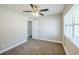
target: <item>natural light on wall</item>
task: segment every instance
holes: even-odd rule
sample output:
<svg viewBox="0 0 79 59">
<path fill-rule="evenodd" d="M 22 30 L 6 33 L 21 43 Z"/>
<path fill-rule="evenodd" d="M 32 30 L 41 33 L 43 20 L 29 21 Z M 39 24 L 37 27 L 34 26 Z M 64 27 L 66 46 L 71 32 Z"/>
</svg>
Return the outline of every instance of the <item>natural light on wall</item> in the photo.
<svg viewBox="0 0 79 59">
<path fill-rule="evenodd" d="M 68 37 L 79 49 L 79 5 L 74 5 L 76 6 L 72 7 L 70 11 L 65 15 L 64 20 L 64 33 L 66 37 Z"/>
</svg>

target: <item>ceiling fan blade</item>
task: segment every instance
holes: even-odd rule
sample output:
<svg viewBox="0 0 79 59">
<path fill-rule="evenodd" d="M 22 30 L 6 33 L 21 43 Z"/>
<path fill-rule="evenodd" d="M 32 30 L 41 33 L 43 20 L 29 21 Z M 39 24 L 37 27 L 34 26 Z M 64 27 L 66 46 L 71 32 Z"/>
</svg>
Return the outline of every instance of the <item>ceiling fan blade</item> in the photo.
<svg viewBox="0 0 79 59">
<path fill-rule="evenodd" d="M 33 8 L 33 4 L 30 4 L 31 8 Z"/>
<path fill-rule="evenodd" d="M 40 13 L 38 13 L 42 16 L 44 16 L 44 14 Z"/>
<path fill-rule="evenodd" d="M 33 12 L 31 11 L 22 11 L 25 12 Z"/>
<path fill-rule="evenodd" d="M 42 9 L 39 11 L 48 11 L 48 9 Z"/>
</svg>

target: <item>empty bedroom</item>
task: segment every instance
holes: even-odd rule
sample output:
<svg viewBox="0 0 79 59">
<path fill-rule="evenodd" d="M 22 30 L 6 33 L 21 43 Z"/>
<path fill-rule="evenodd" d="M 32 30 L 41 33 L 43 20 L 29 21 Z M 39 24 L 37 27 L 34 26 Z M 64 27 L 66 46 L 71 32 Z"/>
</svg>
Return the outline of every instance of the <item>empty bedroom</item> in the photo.
<svg viewBox="0 0 79 59">
<path fill-rule="evenodd" d="M 79 14 L 78 9 L 79 11 L 79 5 L 77 4 L 0 4 L 0 55 L 79 55 Z"/>
</svg>

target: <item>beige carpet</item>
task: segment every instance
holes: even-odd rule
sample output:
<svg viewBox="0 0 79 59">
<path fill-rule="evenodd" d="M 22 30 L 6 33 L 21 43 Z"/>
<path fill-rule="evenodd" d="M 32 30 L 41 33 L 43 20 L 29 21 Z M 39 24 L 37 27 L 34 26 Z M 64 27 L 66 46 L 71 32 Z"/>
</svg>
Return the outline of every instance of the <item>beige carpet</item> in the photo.
<svg viewBox="0 0 79 59">
<path fill-rule="evenodd" d="M 34 39 L 30 39 L 29 41 L 21 45 L 6 52 L 1 55 L 65 55 L 65 52 L 62 45 L 63 44 L 51 42 L 39 40 Z"/>
</svg>

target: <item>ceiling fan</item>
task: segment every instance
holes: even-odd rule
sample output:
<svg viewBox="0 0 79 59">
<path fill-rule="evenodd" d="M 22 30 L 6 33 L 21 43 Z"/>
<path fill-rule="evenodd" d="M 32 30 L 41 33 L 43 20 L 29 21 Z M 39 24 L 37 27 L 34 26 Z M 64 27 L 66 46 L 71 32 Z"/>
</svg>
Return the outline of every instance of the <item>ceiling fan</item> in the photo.
<svg viewBox="0 0 79 59">
<path fill-rule="evenodd" d="M 38 16 L 39 15 L 44 16 L 44 14 L 40 12 L 44 12 L 49 10 L 47 9 L 43 9 L 39 10 L 37 6 L 38 5 L 33 4 L 29 4 L 32 9 L 32 11 L 25 11 L 25 10 L 22 12 L 32 12 L 33 17 L 34 16 Z"/>
</svg>

